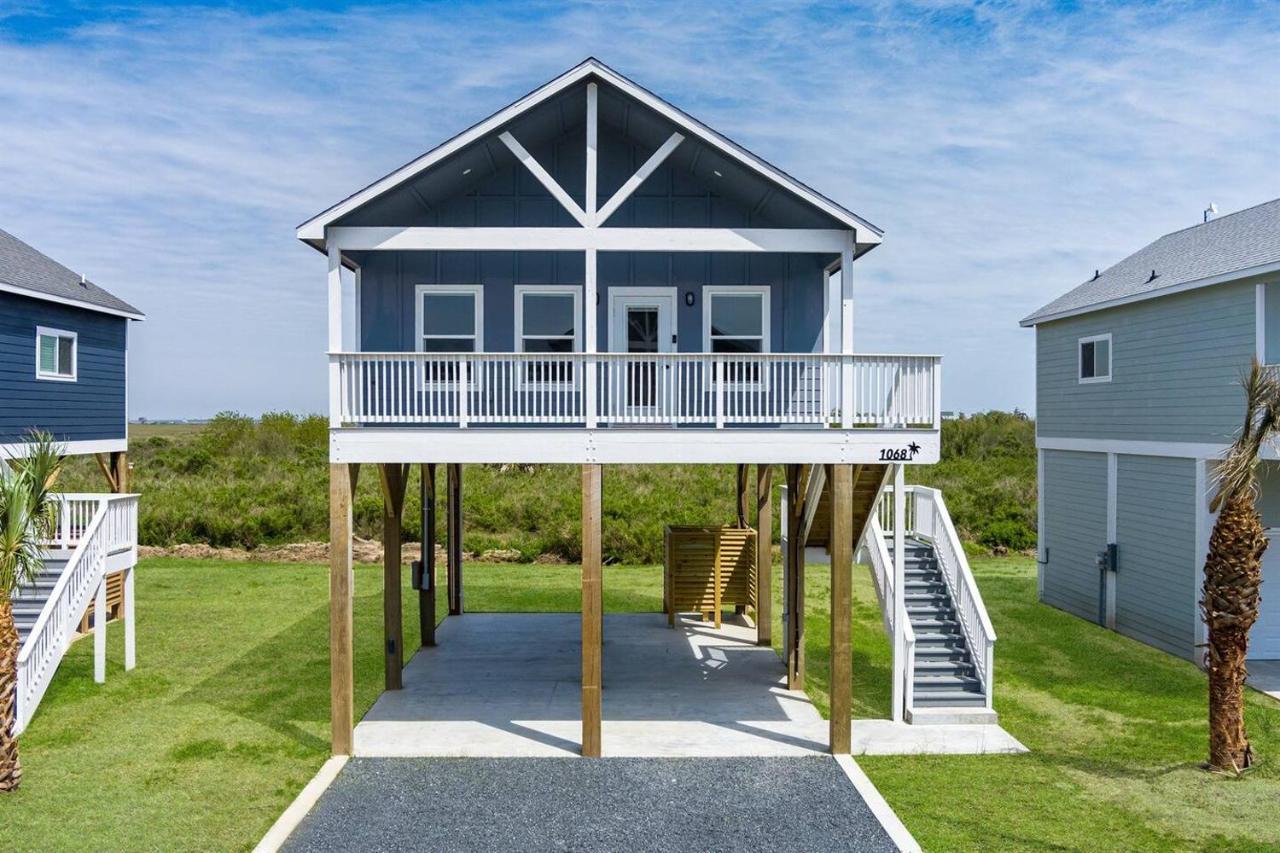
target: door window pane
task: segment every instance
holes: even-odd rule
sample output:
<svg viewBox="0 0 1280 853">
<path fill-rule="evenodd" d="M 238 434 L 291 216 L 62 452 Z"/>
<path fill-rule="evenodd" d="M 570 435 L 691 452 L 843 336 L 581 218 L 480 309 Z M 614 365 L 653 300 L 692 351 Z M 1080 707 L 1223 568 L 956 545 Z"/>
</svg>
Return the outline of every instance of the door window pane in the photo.
<svg viewBox="0 0 1280 853">
<path fill-rule="evenodd" d="M 628 307 L 627 312 L 627 352 L 632 353 L 655 353 L 659 351 L 658 330 L 659 310 L 654 307 Z"/>
</svg>

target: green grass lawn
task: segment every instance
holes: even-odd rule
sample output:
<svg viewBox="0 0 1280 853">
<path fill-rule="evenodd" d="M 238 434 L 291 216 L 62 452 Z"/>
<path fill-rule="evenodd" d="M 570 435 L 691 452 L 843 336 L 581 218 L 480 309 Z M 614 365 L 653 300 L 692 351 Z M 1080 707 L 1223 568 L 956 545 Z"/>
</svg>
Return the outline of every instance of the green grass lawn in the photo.
<svg viewBox="0 0 1280 853">
<path fill-rule="evenodd" d="M 217 850 L 250 848 L 328 756 L 327 571 L 325 567 L 151 560 L 139 568 L 139 667 L 123 673 L 121 631 L 112 625 L 107 684 L 92 683 L 92 642 L 73 646 L 22 743 L 25 777 L 18 794 L 0 798 L 0 850 Z M 1027 848 L 1258 849 L 1280 845 L 1280 771 L 1280 704 L 1251 694 L 1248 725 L 1263 763 L 1243 781 L 1211 776 L 1196 769 L 1205 752 L 1204 679 L 1193 666 L 1035 603 L 1034 562 L 1022 558 L 980 561 L 975 565 L 997 632 L 997 705 L 1003 725 L 1033 750 L 1025 756 L 865 757 L 860 762 L 926 849 Z M 466 566 L 467 605 L 474 610 L 577 610 L 578 572 L 575 566 Z M 854 711 L 857 716 L 885 716 L 889 705 L 889 653 L 868 579 L 860 572 L 855 589 Z M 356 635 L 357 713 L 364 713 L 381 690 L 380 568 L 357 568 Z M 827 571 L 814 566 L 807 575 L 807 687 L 819 707 L 826 709 Z M 659 609 L 660 569 L 610 566 L 605 569 L 605 604 L 610 612 Z M 406 607 L 406 638 L 416 636 L 416 612 Z"/>
</svg>

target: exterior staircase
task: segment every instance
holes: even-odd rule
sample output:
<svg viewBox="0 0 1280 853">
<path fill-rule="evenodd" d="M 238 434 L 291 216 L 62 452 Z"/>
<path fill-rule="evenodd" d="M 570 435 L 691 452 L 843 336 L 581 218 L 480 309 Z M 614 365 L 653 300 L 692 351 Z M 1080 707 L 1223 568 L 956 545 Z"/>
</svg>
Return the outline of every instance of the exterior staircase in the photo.
<svg viewBox="0 0 1280 853">
<path fill-rule="evenodd" d="M 986 708 L 986 696 L 977 674 L 976 668 L 939 564 L 935 547 L 922 540 L 909 537 L 904 544 L 904 602 L 908 619 L 915 635 L 913 693 L 913 709 Z M 889 554 L 893 554 L 892 539 L 888 544 Z"/>
<path fill-rule="evenodd" d="M 19 637 L 19 649 L 24 644 L 35 626 L 69 559 L 70 552 L 54 552 L 45 558 L 43 571 L 36 577 L 34 584 L 20 589 L 18 593 L 12 600 L 14 618 Z"/>
</svg>

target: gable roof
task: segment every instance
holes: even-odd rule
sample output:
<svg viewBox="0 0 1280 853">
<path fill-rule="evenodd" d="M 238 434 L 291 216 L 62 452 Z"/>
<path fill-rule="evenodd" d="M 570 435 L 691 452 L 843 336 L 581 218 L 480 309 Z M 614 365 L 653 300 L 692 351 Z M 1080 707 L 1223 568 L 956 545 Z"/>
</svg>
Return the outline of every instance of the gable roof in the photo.
<svg viewBox="0 0 1280 853">
<path fill-rule="evenodd" d="M 588 59 L 478 123 L 301 224 L 297 229 L 297 238 L 319 248 L 323 245 L 325 227 L 380 195 L 402 184 L 449 156 L 489 134 L 541 103 L 588 77 L 594 77 L 618 89 L 655 111 L 680 128 L 799 197 L 856 232 L 856 242 L 869 247 L 881 242 L 883 230 L 715 131 L 683 111 L 592 57 Z"/>
<path fill-rule="evenodd" d="M 137 320 L 143 319 L 143 314 L 137 309 L 0 228 L 0 290 L 47 301 L 62 303 Z"/>
<path fill-rule="evenodd" d="M 1024 318 L 1020 325 L 1026 326 L 1190 289 L 1280 270 L 1280 198 L 1168 234 Z"/>
</svg>

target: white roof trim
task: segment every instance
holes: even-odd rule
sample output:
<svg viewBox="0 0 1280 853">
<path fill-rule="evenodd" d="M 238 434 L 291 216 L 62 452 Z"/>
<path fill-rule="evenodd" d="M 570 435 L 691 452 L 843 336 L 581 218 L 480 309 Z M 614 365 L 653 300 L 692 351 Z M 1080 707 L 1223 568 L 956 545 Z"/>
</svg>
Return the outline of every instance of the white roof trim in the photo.
<svg viewBox="0 0 1280 853">
<path fill-rule="evenodd" d="M 8 292 L 43 301 L 67 305 L 86 310 L 98 312 L 138 321 L 144 320 L 144 315 L 73 299 L 11 284 L 0 280 L 0 292 Z"/>
<path fill-rule="evenodd" d="M 1019 322 L 1021 327 L 1033 327 L 1039 324 L 1187 291 L 1216 285 L 1274 272 L 1280 272 L 1280 261 L 1265 264 L 1175 284 L 1166 287 L 1126 296 L 1041 316 L 1031 315 Z"/>
<path fill-rule="evenodd" d="M 883 232 L 877 227 L 793 178 L 597 60 L 590 58 L 496 113 L 298 226 L 297 235 L 299 240 L 323 242 L 326 226 L 485 136 L 525 112 L 590 76 L 597 76 L 743 165 L 787 189 L 855 231 L 857 243 L 868 246 L 880 243 Z"/>
</svg>

